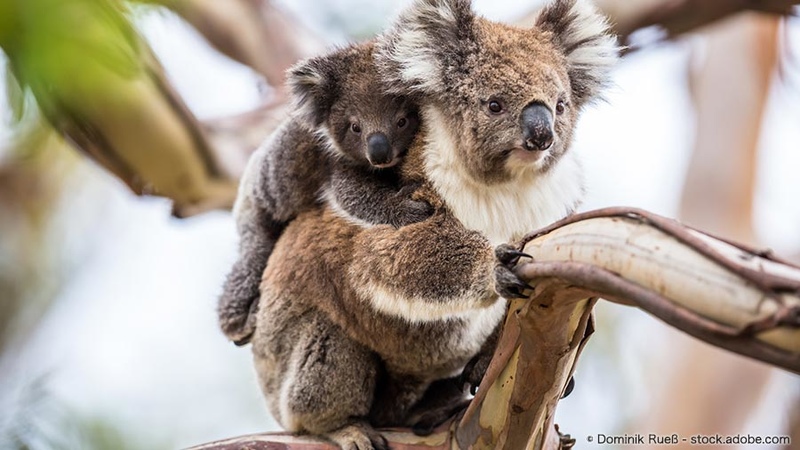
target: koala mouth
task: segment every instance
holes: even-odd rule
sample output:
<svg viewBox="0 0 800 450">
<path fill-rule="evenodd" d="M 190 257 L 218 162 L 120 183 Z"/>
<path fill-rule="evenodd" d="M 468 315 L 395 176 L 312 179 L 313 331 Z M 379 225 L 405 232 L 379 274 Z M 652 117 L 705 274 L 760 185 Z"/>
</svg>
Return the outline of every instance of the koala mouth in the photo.
<svg viewBox="0 0 800 450">
<path fill-rule="evenodd" d="M 504 152 L 510 158 L 520 159 L 526 161 L 537 161 L 545 157 L 549 152 L 545 150 L 543 151 L 538 150 L 534 151 L 528 149 L 523 145 L 518 145 Z"/>
<path fill-rule="evenodd" d="M 372 163 L 373 167 L 377 168 L 378 169 L 383 169 L 390 168 L 398 164 L 398 162 L 402 159 L 399 157 L 395 157 L 394 159 L 387 163 L 378 164 Z"/>
<path fill-rule="evenodd" d="M 549 151 L 532 151 L 528 150 L 522 145 L 517 145 L 510 149 L 503 152 L 506 157 L 506 163 L 508 167 L 519 167 L 517 168 L 528 167 L 538 169 L 542 167 L 550 156 Z"/>
</svg>

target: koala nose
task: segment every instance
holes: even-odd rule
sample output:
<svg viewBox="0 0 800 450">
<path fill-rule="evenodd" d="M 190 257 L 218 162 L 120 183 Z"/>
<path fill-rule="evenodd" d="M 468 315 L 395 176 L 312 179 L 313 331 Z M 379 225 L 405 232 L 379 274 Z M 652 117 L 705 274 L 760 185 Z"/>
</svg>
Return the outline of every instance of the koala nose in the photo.
<svg viewBox="0 0 800 450">
<path fill-rule="evenodd" d="M 530 151 L 537 150 L 541 151 L 549 149 L 554 141 L 553 118 L 552 112 L 547 107 L 540 103 L 533 103 L 524 108 L 521 115 L 521 123 L 523 132 L 524 144 L 525 149 Z"/>
<path fill-rule="evenodd" d="M 393 159 L 392 150 L 388 137 L 384 134 L 379 132 L 370 135 L 367 139 L 367 156 L 371 164 L 376 165 L 382 165 L 390 163 Z"/>
</svg>

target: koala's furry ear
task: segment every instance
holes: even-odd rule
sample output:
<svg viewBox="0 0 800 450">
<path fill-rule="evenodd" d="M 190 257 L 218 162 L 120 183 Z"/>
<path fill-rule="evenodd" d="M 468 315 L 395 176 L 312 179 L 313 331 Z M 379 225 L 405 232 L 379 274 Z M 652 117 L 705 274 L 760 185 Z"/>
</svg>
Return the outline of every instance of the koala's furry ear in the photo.
<svg viewBox="0 0 800 450">
<path fill-rule="evenodd" d="M 287 71 L 287 81 L 294 100 L 297 111 L 310 125 L 317 127 L 323 124 L 328 117 L 331 109 L 339 95 L 339 84 L 337 75 L 340 71 L 340 65 L 331 55 L 306 59 L 298 63 Z"/>
<path fill-rule="evenodd" d="M 619 50 L 615 38 L 611 35 L 607 21 L 588 0 L 555 0 L 544 8 L 536 18 L 536 27 L 541 30 L 551 32 L 555 42 L 567 57 L 569 66 L 568 71 L 572 86 L 573 99 L 579 107 L 599 95 L 603 88 L 608 84 L 610 71 L 617 61 Z"/>
<path fill-rule="evenodd" d="M 378 38 L 376 60 L 383 77 L 388 84 L 390 90 L 430 95 L 440 92 L 446 87 L 446 71 L 455 69 L 460 66 L 465 56 L 476 43 L 474 23 L 476 17 L 470 6 L 470 0 L 416 0 L 410 7 L 403 11 L 390 29 Z"/>
</svg>

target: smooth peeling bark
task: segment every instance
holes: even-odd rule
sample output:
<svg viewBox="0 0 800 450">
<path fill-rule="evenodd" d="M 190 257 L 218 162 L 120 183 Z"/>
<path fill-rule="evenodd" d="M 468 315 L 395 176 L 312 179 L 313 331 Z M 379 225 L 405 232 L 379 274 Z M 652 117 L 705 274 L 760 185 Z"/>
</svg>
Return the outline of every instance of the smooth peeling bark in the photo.
<svg viewBox="0 0 800 450">
<path fill-rule="evenodd" d="M 727 243 L 681 225 L 677 222 L 637 210 L 618 208 L 577 215 L 551 227 L 527 245 L 524 250 L 534 256 L 535 262 L 523 265 L 519 270 L 523 277 L 556 277 L 583 288 L 605 298 L 637 306 L 671 325 L 714 345 L 800 373 L 800 269 L 778 260 L 761 251 Z"/>
<path fill-rule="evenodd" d="M 559 282 L 544 280 L 538 283 L 531 299 L 512 302 L 498 350 L 476 397 L 460 422 L 456 435 L 458 448 L 495 449 L 518 449 L 522 448 L 545 449 L 558 448 L 559 440 L 553 421 L 556 406 L 573 371 L 575 362 L 585 340 L 593 306 L 595 302 L 586 291 L 570 288 Z"/>
</svg>

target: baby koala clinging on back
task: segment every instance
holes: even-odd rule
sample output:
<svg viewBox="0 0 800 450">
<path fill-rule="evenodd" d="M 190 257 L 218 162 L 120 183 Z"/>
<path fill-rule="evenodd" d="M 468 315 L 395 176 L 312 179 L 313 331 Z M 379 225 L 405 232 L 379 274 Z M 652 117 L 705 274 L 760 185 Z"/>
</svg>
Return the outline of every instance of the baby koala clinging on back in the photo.
<svg viewBox="0 0 800 450">
<path fill-rule="evenodd" d="M 385 94 L 373 58 L 373 42 L 348 46 L 326 55 L 305 60 L 289 70 L 288 82 L 298 108 L 251 157 L 241 182 L 234 212 L 240 237 L 240 254 L 225 283 L 218 307 L 220 326 L 228 338 L 240 345 L 246 344 L 253 333 L 260 281 L 275 242 L 286 224 L 299 213 L 324 199 L 337 212 L 350 220 L 379 224 L 390 224 L 398 227 L 423 220 L 434 212 L 427 203 L 409 198 L 414 186 L 402 186 L 395 166 L 403 156 L 419 128 L 417 108 L 407 98 Z"/>
</svg>

